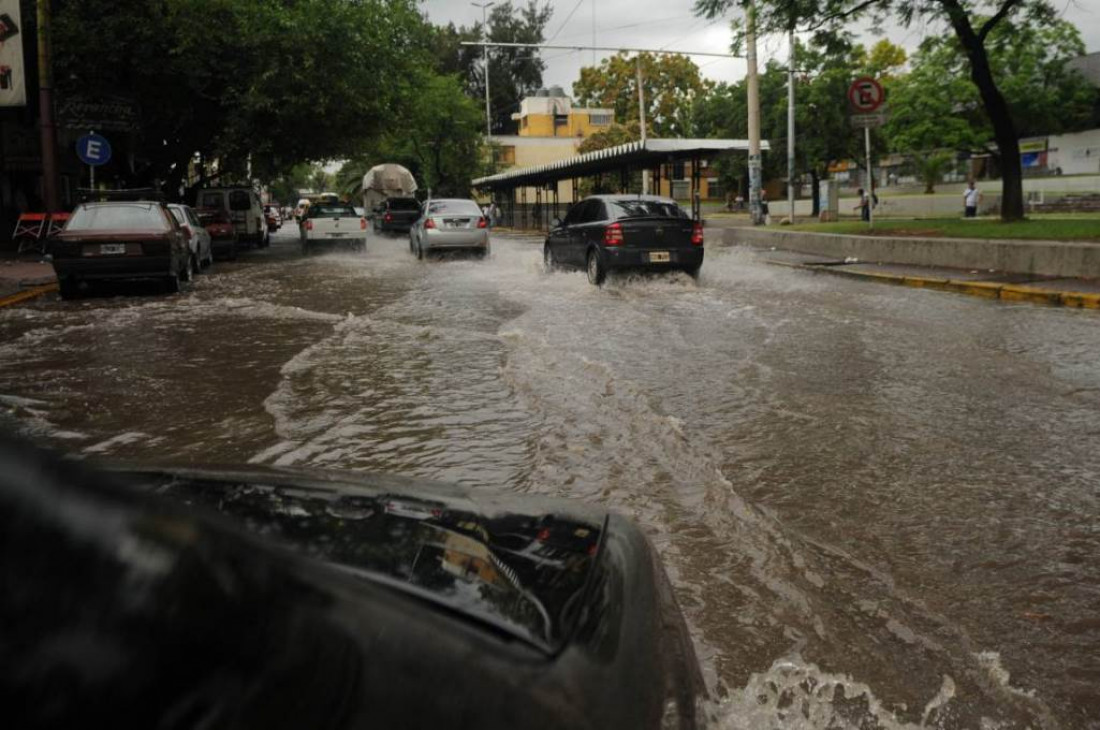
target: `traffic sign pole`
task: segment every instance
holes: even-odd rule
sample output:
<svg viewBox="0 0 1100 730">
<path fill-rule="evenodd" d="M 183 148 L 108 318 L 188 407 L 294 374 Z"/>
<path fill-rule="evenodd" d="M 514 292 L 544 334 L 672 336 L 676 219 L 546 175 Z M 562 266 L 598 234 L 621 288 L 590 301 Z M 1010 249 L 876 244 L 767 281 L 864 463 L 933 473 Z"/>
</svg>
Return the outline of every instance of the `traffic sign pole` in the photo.
<svg viewBox="0 0 1100 730">
<path fill-rule="evenodd" d="M 865 146 L 867 170 L 867 186 L 864 192 L 867 196 L 869 228 L 873 229 L 874 225 L 874 206 L 873 177 L 871 161 L 870 127 L 865 127 Z"/>
</svg>

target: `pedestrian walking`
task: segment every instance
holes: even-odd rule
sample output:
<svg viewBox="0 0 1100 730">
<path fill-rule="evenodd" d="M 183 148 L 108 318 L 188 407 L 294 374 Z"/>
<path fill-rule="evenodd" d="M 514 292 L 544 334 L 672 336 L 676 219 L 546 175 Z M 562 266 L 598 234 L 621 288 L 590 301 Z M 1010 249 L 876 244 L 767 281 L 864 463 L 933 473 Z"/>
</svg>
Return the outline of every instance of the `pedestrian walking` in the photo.
<svg viewBox="0 0 1100 730">
<path fill-rule="evenodd" d="M 859 201 L 853 210 L 859 210 L 861 214 L 861 221 L 870 222 L 871 198 L 863 188 L 858 188 L 857 193 Z"/>
<path fill-rule="evenodd" d="M 971 180 L 963 194 L 964 200 L 964 214 L 966 218 L 975 218 L 977 215 L 977 209 L 981 199 L 981 193 L 976 187 L 975 182 Z"/>
<path fill-rule="evenodd" d="M 501 210 L 495 201 L 493 201 L 490 206 L 490 225 L 494 227 L 499 224 L 501 217 Z"/>
</svg>

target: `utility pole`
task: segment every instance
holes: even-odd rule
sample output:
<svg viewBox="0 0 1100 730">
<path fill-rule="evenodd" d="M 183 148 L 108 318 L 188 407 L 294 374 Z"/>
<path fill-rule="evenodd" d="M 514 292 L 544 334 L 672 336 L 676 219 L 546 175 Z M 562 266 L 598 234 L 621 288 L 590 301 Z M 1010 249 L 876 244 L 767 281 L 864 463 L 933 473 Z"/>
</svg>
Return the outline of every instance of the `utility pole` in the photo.
<svg viewBox="0 0 1100 730">
<path fill-rule="evenodd" d="M 483 59 L 485 86 L 485 102 L 487 133 L 487 141 L 491 142 L 492 135 L 491 130 L 490 93 L 490 87 L 489 48 L 488 44 L 483 46 Z M 481 8 L 483 13 L 483 30 L 486 40 L 488 40 L 487 9 L 492 6 L 496 3 L 495 2 L 481 3 L 471 2 L 471 5 Z"/>
<path fill-rule="evenodd" d="M 795 36 L 793 17 L 789 33 L 788 105 L 787 149 L 789 220 L 792 226 L 795 222 L 795 73 Z"/>
<path fill-rule="evenodd" d="M 641 54 L 636 57 L 636 81 L 638 89 L 639 116 L 640 126 L 640 139 L 643 149 L 645 146 L 647 136 L 646 127 L 645 104 L 643 82 L 643 77 L 641 65 Z M 649 194 L 649 189 L 648 170 L 642 170 L 642 194 Z"/>
<path fill-rule="evenodd" d="M 746 10 L 747 92 L 749 147 L 748 169 L 749 175 L 749 196 L 751 216 L 754 225 L 759 225 L 764 222 L 761 205 L 761 157 L 759 87 L 757 62 L 755 17 L 754 4 L 750 1 Z"/>
<path fill-rule="evenodd" d="M 51 55 L 50 36 L 51 15 L 50 0 L 37 0 L 37 33 L 39 88 L 39 116 L 42 171 L 43 202 L 47 213 L 57 212 L 61 210 L 61 203 L 59 193 L 59 172 L 56 127 L 54 117 L 52 59 Z"/>
</svg>

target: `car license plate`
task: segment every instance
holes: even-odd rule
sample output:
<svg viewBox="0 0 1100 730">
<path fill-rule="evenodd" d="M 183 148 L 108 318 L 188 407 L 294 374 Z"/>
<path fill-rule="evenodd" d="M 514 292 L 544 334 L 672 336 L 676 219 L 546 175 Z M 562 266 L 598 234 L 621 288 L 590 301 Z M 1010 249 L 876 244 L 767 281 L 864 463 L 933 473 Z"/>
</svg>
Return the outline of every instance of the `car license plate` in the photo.
<svg viewBox="0 0 1100 730">
<path fill-rule="evenodd" d="M 113 243 L 109 244 L 100 244 L 100 254 L 125 254 L 126 250 L 125 244 L 117 243 Z"/>
<path fill-rule="evenodd" d="M 334 238 L 341 237 L 345 236 L 346 234 L 342 232 L 331 232 L 329 235 Z"/>
<path fill-rule="evenodd" d="M 670 254 L 666 251 L 655 251 L 649 253 L 649 261 L 652 263 L 668 263 L 670 260 Z"/>
</svg>

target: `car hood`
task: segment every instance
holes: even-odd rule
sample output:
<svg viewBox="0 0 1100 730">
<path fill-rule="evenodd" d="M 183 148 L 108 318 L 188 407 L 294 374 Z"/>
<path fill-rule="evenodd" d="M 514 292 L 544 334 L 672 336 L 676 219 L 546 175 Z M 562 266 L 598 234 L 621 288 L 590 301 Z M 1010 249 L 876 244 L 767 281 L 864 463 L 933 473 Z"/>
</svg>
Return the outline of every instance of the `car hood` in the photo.
<svg viewBox="0 0 1100 730">
<path fill-rule="evenodd" d="M 607 512 L 553 500 L 480 495 L 451 485 L 384 475 L 251 466 L 239 469 L 169 469 L 123 468 L 115 470 L 127 483 L 199 509 L 216 511 L 257 534 L 280 541 L 296 551 L 364 578 L 417 596 L 511 634 L 547 652 L 556 652 L 569 639 L 577 616 L 571 608 L 579 604 L 589 584 L 607 526 Z"/>
</svg>

